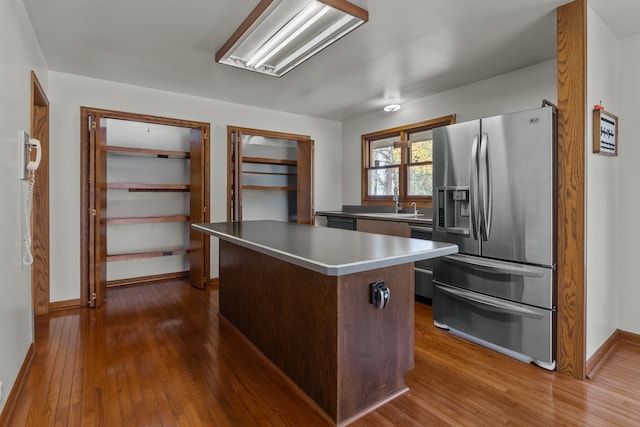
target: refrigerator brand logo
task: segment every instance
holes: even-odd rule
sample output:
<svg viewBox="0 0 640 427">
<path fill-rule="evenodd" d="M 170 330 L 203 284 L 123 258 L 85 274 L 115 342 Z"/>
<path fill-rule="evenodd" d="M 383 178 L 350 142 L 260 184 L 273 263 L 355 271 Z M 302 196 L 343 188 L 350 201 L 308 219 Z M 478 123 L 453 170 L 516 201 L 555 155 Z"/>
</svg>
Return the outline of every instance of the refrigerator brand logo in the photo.
<svg viewBox="0 0 640 427">
<path fill-rule="evenodd" d="M 529 123 L 531 124 L 535 124 L 539 122 L 539 118 L 537 117 L 533 117 L 535 118 L 530 118 Z"/>
</svg>

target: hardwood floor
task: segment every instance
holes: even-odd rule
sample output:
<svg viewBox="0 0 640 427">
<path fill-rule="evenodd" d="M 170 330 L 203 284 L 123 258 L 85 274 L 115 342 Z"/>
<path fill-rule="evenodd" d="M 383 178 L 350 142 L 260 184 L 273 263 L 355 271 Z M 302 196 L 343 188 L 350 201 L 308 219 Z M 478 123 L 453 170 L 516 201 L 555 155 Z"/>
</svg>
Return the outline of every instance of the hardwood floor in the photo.
<svg viewBox="0 0 640 427">
<path fill-rule="evenodd" d="M 38 318 L 36 322 L 36 354 L 11 424 L 17 426 L 175 426 L 326 426 L 326 422 L 273 367 L 254 351 L 235 330 L 218 317 L 218 294 L 216 290 L 198 290 L 180 282 L 108 289 L 108 303 L 100 309 L 75 309 L 56 312 Z M 613 426 L 640 425 L 640 346 L 621 341 L 589 381 L 582 382 L 517 361 L 449 335 L 433 326 L 430 307 L 416 302 L 415 367 L 406 377 L 409 392 L 355 422 L 352 426 L 381 426 L 502 425 L 533 426 L 568 425 Z"/>
</svg>

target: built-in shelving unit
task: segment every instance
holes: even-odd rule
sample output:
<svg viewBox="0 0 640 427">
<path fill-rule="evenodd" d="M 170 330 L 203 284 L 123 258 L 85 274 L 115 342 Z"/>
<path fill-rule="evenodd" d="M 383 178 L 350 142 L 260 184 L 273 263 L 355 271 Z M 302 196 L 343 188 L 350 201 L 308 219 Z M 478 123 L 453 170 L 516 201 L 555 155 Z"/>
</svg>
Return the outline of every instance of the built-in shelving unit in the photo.
<svg viewBox="0 0 640 427">
<path fill-rule="evenodd" d="M 254 164 L 275 166 L 275 170 L 271 171 L 249 170 L 245 167 L 242 171 L 242 175 L 260 175 L 276 177 L 283 177 L 285 181 L 294 181 L 297 176 L 297 172 L 291 170 L 297 166 L 297 161 L 293 160 L 268 158 L 250 157 L 245 157 L 242 157 L 242 164 Z M 241 187 L 244 190 L 261 190 L 284 191 L 297 191 L 297 185 L 268 185 L 264 184 L 260 185 L 248 185 L 242 184 Z M 284 168 L 279 168 L 280 166 L 284 166 Z"/>
<path fill-rule="evenodd" d="M 313 141 L 307 136 L 240 128 L 228 127 L 229 141 L 229 219 L 236 221 L 247 219 L 274 219 L 313 224 L 312 185 Z"/>
<path fill-rule="evenodd" d="M 87 143 L 91 148 L 87 158 L 89 215 L 85 228 L 89 238 L 87 248 L 90 253 L 87 265 L 90 299 L 103 300 L 107 286 L 150 282 L 189 276 L 192 286 L 202 288 L 209 282 L 209 240 L 191 230 L 190 223 L 209 222 L 208 204 L 209 178 L 208 142 L 209 124 L 102 110 L 83 109 L 83 119 L 88 134 Z"/>
<path fill-rule="evenodd" d="M 109 172 L 109 162 L 118 162 L 121 158 L 136 159 L 152 159 L 155 165 L 146 167 L 149 177 L 142 177 L 146 179 L 157 179 L 162 178 L 162 171 L 172 166 L 162 164 L 167 159 L 177 160 L 185 171 L 184 175 L 188 175 L 189 163 L 183 161 L 190 160 L 190 153 L 185 151 L 110 145 L 106 145 L 106 151 L 108 156 L 107 168 Z M 172 256 L 183 256 L 189 254 L 189 249 L 185 247 L 171 247 L 167 248 L 119 253 L 107 253 L 106 263 Z M 189 192 L 189 185 L 182 183 L 155 183 L 107 182 L 107 189 L 112 190 L 124 189 L 130 192 Z M 183 223 L 183 228 L 189 228 L 189 215 L 182 215 L 121 217 L 106 217 L 106 226 L 114 226 L 140 224 Z M 116 179 L 122 175 L 127 176 L 129 172 L 126 165 L 114 167 L 112 173 Z M 128 166 L 136 168 L 136 164 Z M 144 169 L 144 165 L 140 165 L 140 169 Z M 177 168 L 174 163 L 173 169 Z M 149 232 L 154 230 L 148 228 Z"/>
</svg>

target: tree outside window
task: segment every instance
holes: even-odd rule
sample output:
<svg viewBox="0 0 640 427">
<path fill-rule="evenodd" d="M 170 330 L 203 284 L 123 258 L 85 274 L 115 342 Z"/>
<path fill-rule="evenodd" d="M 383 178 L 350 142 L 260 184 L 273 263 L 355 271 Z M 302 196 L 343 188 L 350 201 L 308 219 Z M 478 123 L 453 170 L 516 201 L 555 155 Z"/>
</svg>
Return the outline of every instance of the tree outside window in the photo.
<svg viewBox="0 0 640 427">
<path fill-rule="evenodd" d="M 447 116 L 438 119 L 362 135 L 362 205 L 394 205 L 393 196 L 397 193 L 401 203 L 407 204 L 413 201 L 422 207 L 430 207 L 432 192 L 432 129 L 436 127 L 455 123 L 455 116 Z"/>
</svg>

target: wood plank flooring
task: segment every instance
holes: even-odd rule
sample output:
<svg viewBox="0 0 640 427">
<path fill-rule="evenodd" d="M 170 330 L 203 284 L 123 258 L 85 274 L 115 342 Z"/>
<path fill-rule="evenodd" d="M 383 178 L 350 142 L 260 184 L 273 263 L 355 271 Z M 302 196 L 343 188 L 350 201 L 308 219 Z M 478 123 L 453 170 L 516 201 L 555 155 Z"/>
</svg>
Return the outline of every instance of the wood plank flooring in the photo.
<svg viewBox="0 0 640 427">
<path fill-rule="evenodd" d="M 55 312 L 36 319 L 36 354 L 11 425 L 24 426 L 327 426 L 325 419 L 312 409 L 298 391 L 253 350 L 235 330 L 218 317 L 218 294 L 216 290 L 196 290 L 182 281 L 133 287 L 108 289 L 108 303 L 100 309 L 74 309 Z M 625 426 L 640 425 L 640 346 L 624 342 L 619 343 L 591 380 L 580 381 L 511 359 L 450 335 L 433 326 L 430 307 L 416 302 L 415 367 L 406 377 L 409 392 L 355 422 L 352 426 L 487 426 L 504 425 L 527 426 Z"/>
</svg>

